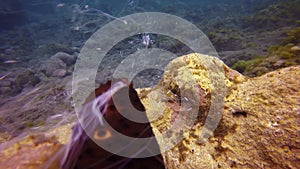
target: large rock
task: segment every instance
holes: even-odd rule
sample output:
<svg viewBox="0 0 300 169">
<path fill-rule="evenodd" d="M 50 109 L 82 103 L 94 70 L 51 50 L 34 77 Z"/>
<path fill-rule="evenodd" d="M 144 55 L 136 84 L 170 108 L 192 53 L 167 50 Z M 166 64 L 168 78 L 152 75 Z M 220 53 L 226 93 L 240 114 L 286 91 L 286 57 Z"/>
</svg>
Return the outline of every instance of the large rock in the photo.
<svg viewBox="0 0 300 169">
<path fill-rule="evenodd" d="M 68 66 L 75 64 L 76 60 L 76 56 L 72 55 L 62 52 L 59 52 L 57 53 L 50 58 L 54 59 L 57 58 L 61 60 Z"/>
<path fill-rule="evenodd" d="M 69 138 L 71 134 L 71 130 L 73 123 L 63 125 L 55 129 L 45 133 L 41 134 L 33 134 L 28 136 L 24 138 L 16 138 L 12 140 L 0 144 L 0 169 L 14 169 L 18 168 L 27 169 L 39 169 L 43 168 L 52 169 L 60 169 L 59 167 L 60 159 L 63 154 L 64 147 L 63 145 L 67 143 Z M 0 134 L 0 143 L 5 140 L 9 140 L 9 136 L 4 134 Z"/>
<path fill-rule="evenodd" d="M 40 70 L 47 76 L 50 77 L 64 77 L 66 75 L 67 71 L 67 67 L 66 63 L 64 63 L 61 59 L 57 58 L 52 58 L 44 64 L 42 66 Z"/>
<path fill-rule="evenodd" d="M 68 73 L 68 65 L 69 67 L 76 63 L 76 56 L 74 55 L 70 55 L 66 53 L 62 52 L 59 52 L 54 55 L 44 64 L 42 66 L 40 69 L 46 76 L 51 77 L 65 77 Z"/>
<path fill-rule="evenodd" d="M 165 138 L 161 138 L 161 133 L 171 128 L 180 109 L 189 114 L 188 109 L 182 106 L 182 100 L 175 99 L 180 93 L 178 89 L 189 91 L 193 93 L 190 83 L 193 78 L 200 90 L 199 96 L 200 106 L 198 117 L 190 131 L 182 134 L 184 138 L 172 148 L 163 153 L 165 163 L 168 168 L 270 168 L 298 168 L 300 165 L 300 124 L 300 85 L 299 81 L 300 77 L 300 66 L 287 68 L 275 71 L 256 78 L 246 79 L 243 76 L 223 65 L 226 81 L 227 92 L 224 98 L 224 107 L 221 120 L 217 127 L 207 141 L 201 142 L 201 133 L 206 130 L 204 123 L 212 119 L 207 119 L 209 108 L 213 107 L 211 94 L 216 90 L 212 84 L 213 78 L 208 78 L 210 73 L 212 77 L 223 77 L 217 74 L 209 72 L 205 64 L 203 57 L 214 62 L 219 62 L 215 58 L 193 54 L 180 57 L 172 61 L 167 67 L 162 80 L 159 85 L 149 90 L 141 90 L 140 95 L 147 110 L 150 119 L 155 114 L 163 114 L 163 116 L 153 121 L 152 126 L 159 140 L 163 140 L 160 144 L 162 150 L 167 146 Z M 168 131 L 170 133 L 169 138 L 173 138 L 174 129 L 172 127 L 172 132 Z M 180 125 L 184 129 L 186 121 L 183 121 Z M 193 72 L 193 77 L 191 77 L 189 72 Z"/>
<path fill-rule="evenodd" d="M 26 169 L 39 169 L 44 167 L 51 169 L 59 169 L 55 166 L 58 166 L 59 161 L 55 160 L 47 164 L 48 160 L 53 158 L 50 158 L 56 153 L 62 145 L 54 138 L 48 137 L 43 136 L 45 135 L 31 135 L 24 139 L 24 140 L 11 144 L 11 146 L 5 149 L 1 149 L 0 158 L 0 169 L 15 169 L 19 168 Z"/>
</svg>

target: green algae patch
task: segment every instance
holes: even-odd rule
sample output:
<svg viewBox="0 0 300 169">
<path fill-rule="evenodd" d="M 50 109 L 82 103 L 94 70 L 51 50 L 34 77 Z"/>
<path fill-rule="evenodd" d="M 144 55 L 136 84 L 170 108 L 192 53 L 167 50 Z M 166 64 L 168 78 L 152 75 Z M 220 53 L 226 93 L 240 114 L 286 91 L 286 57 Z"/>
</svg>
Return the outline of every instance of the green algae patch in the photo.
<svg viewBox="0 0 300 169">
<path fill-rule="evenodd" d="M 291 43 L 295 45 L 299 44 L 300 42 L 300 27 L 298 27 L 292 30 L 287 33 L 287 37 L 284 42 L 284 44 L 288 44 Z"/>
<path fill-rule="evenodd" d="M 235 63 L 232 67 L 233 69 L 238 71 L 242 73 L 245 72 L 247 72 L 253 69 L 259 65 L 261 63 L 262 63 L 265 58 L 263 57 L 257 57 L 255 58 L 250 60 L 244 61 L 246 60 L 241 60 Z"/>
<path fill-rule="evenodd" d="M 284 40 L 282 44 L 274 46 L 269 47 L 267 56 L 259 56 L 255 58 L 248 60 L 241 60 L 235 63 L 232 67 L 234 69 L 242 73 L 247 76 L 253 77 L 256 76 L 260 76 L 271 71 L 281 68 L 286 67 L 299 65 L 300 63 L 300 27 L 291 30 L 286 33 L 287 35 L 286 39 Z"/>
<path fill-rule="evenodd" d="M 246 18 L 244 22 L 245 26 L 264 29 L 265 28 L 271 28 L 269 29 L 279 28 L 285 25 L 299 25 L 300 5 L 300 1 L 298 0 L 291 0 L 287 1 L 279 1 L 278 3 L 269 5 L 268 7 L 263 9 L 259 11 L 255 14 L 251 16 Z"/>
</svg>

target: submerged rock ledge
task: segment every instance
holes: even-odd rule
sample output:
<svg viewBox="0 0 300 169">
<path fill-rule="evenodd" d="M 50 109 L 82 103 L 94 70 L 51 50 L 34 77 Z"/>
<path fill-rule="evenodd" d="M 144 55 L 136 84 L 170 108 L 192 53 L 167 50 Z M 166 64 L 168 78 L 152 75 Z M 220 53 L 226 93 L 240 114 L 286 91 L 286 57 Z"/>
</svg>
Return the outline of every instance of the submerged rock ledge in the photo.
<svg viewBox="0 0 300 169">
<path fill-rule="evenodd" d="M 199 92 L 197 96 L 199 100 L 199 110 L 194 124 L 188 132 L 182 133 L 183 139 L 172 148 L 163 153 L 164 161 L 166 168 L 259 168 L 297 168 L 300 164 L 300 66 L 289 67 L 271 72 L 256 78 L 247 78 L 228 67 L 216 58 L 197 54 L 190 54 L 177 58 L 170 62 L 160 83 L 151 89 L 138 89 L 139 95 L 146 108 L 154 132 L 162 149 L 167 146 L 160 133 L 168 130 L 173 125 L 179 110 L 186 112 L 183 120 L 179 127 L 185 127 L 184 120 L 188 119 L 189 107 L 182 107 L 184 100 L 189 101 L 192 95 L 181 99 L 182 90 L 192 90 L 196 86 Z M 40 168 L 50 158 L 51 154 L 55 155 L 60 146 L 64 144 L 66 139 L 70 136 L 66 130 L 71 130 L 71 125 L 61 127 L 66 129 L 44 134 L 46 136 L 30 136 L 23 140 L 12 144 L 0 145 L 0 167 L 11 168 Z M 224 77 L 226 90 L 222 117 L 215 131 L 211 131 L 212 135 L 206 142 L 199 144 L 200 135 L 211 105 L 212 94 L 216 89 L 212 88 L 212 83 L 209 77 Z M 225 75 L 221 76 L 217 71 L 211 74 L 199 58 L 205 58 L 212 64 L 222 65 Z M 196 84 L 188 85 L 191 79 L 186 77 L 186 71 L 192 72 L 193 79 Z M 176 132 L 169 132 L 168 135 L 171 139 Z M 52 166 L 56 169 L 57 160 Z"/>
</svg>

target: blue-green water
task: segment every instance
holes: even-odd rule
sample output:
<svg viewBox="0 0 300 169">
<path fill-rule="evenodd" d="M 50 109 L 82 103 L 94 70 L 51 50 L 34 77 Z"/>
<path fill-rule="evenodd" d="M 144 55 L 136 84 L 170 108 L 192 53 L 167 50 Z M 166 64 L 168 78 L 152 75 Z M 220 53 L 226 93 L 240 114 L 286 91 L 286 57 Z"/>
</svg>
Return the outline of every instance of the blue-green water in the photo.
<svg viewBox="0 0 300 169">
<path fill-rule="evenodd" d="M 112 15 L 118 17 L 138 12 L 144 12 L 148 11 L 155 12 L 165 12 L 181 16 L 183 16 L 196 10 L 204 12 L 203 15 L 208 18 L 217 16 L 224 17 L 246 15 L 257 11 L 273 3 L 276 3 L 280 0 L 266 0 L 262 1 L 256 0 L 216 0 L 212 1 L 196 0 L 191 0 L 187 1 L 179 0 L 174 1 L 172 0 L 155 1 L 139 0 L 117 0 L 105 1 L 96 0 L 92 1 L 88 0 L 82 0 L 78 1 L 72 0 L 68 1 L 58 0 L 49 1 L 33 0 L 22 1 L 20 0 L 15 0 L 9 1 L 1 0 L 0 17 L 1 18 L 0 23 L 1 25 L 0 29 L 10 29 L 14 27 L 33 22 L 41 22 L 41 20 L 47 20 L 58 15 L 65 15 L 67 18 L 71 13 L 68 14 L 65 10 L 69 10 L 69 7 L 76 4 L 83 8 L 86 4 L 91 8 L 95 8 Z M 64 14 L 58 8 L 63 8 Z"/>
<path fill-rule="evenodd" d="M 206 54 L 217 57 L 230 67 L 250 78 L 264 74 L 285 67 L 300 65 L 300 0 L 108 0 L 0 0 L 0 151 L 7 145 L 1 144 L 15 137 L 21 138 L 29 133 L 49 131 L 53 129 L 77 120 L 73 102 L 78 91 L 89 93 L 86 88 L 94 88 L 114 78 L 128 78 L 132 81 L 134 88 L 152 87 L 159 83 L 163 76 L 165 66 L 174 58 L 195 52 Z M 179 98 L 181 94 L 177 89 L 169 89 L 167 94 L 174 92 L 174 98 L 167 100 L 168 104 L 174 104 L 174 112 L 178 110 L 176 103 L 180 106 L 185 102 L 195 101 L 189 98 Z M 102 105 L 101 111 L 111 106 L 108 92 L 103 98 L 95 102 L 97 106 L 86 108 L 94 110 Z M 242 105 L 237 105 L 241 107 L 231 107 L 233 115 L 247 117 L 248 111 L 243 109 Z M 222 148 L 222 138 L 216 138 L 216 157 L 226 149 Z M 269 126 L 273 129 L 283 124 L 271 120 Z M 207 97 L 213 97 L 203 91 L 202 95 L 206 106 Z M 292 153 L 294 147 L 285 148 L 285 154 Z M 222 125 L 218 135 L 223 135 L 223 128 L 229 127 Z M 263 153 L 264 162 L 272 164 Z M 237 163 L 228 158 L 233 168 Z M 295 105 L 292 111 L 300 111 Z M 135 92 L 134 94 L 136 101 L 139 101 Z M 283 120 L 278 115 L 275 119 Z M 275 134 L 282 132 L 276 129 Z M 93 81 L 92 85 L 85 83 Z M 234 124 L 231 128 L 237 128 Z M 295 152 L 300 148 L 296 147 Z M 77 127 L 81 129 L 79 123 Z M 232 76 L 236 75 L 235 71 Z"/>
</svg>

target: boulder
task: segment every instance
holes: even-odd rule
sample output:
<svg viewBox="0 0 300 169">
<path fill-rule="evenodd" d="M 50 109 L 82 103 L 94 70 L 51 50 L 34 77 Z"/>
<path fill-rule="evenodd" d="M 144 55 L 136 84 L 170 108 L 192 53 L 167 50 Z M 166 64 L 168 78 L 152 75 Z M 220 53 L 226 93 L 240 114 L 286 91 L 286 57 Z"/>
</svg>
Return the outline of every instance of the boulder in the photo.
<svg viewBox="0 0 300 169">
<path fill-rule="evenodd" d="M 61 156 L 65 147 L 63 145 L 67 143 L 70 136 L 73 123 L 69 123 L 71 124 L 62 125 L 59 127 L 48 132 L 37 134 L 31 134 L 25 137 L 26 138 L 18 137 L 11 140 L 10 136 L 5 133 L 0 133 L 0 150 L 0 168 L 6 169 L 23 168 L 38 169 L 42 168 L 55 169 L 60 169 L 59 166 Z"/>
<path fill-rule="evenodd" d="M 172 138 L 174 131 L 174 116 L 176 119 L 179 109 L 188 114 L 188 110 L 182 104 L 182 99 L 175 99 L 180 93 L 179 89 L 193 92 L 190 84 L 192 79 L 200 90 L 199 109 L 199 113 L 195 122 L 188 132 L 182 133 L 183 137 L 174 147 L 163 152 L 164 161 L 167 168 L 237 168 L 298 168 L 300 165 L 300 132 L 300 106 L 299 97 L 300 85 L 299 81 L 300 77 L 300 66 L 286 68 L 274 71 L 258 77 L 247 79 L 240 74 L 223 64 L 225 76 L 226 92 L 223 99 L 224 105 L 221 118 L 216 128 L 211 131 L 207 140 L 203 140 L 201 133 L 207 131 L 206 123 L 216 119 L 210 119 L 208 113 L 210 108 L 214 107 L 212 93 L 217 90 L 211 82 L 223 76 L 209 72 L 206 66 L 208 63 L 203 62 L 203 57 L 217 63 L 216 58 L 195 54 L 191 54 L 174 59 L 167 67 L 162 80 L 156 87 L 146 90 L 140 90 L 140 96 L 150 118 L 155 114 L 162 114 L 163 116 L 152 121 L 152 126 L 158 139 L 163 141 L 159 142 L 162 150 L 168 145 L 161 134 L 166 130 L 170 133 L 168 138 Z M 186 125 L 186 121 L 184 118 L 180 124 L 183 130 Z M 193 76 L 189 76 L 191 71 Z"/>
<path fill-rule="evenodd" d="M 44 64 L 42 65 L 41 70 L 46 76 L 51 77 L 51 76 L 56 77 L 54 76 L 62 77 L 66 74 L 67 70 L 67 66 L 61 59 L 57 58 L 52 58 Z M 64 70 L 66 71 L 63 71 Z M 66 73 L 63 73 L 64 72 Z"/>
<path fill-rule="evenodd" d="M 56 69 L 58 70 L 54 70 L 52 74 L 53 77 L 63 77 L 67 74 L 67 70 L 65 69 Z"/>
<path fill-rule="evenodd" d="M 53 161 L 49 164 L 47 160 L 51 159 L 52 156 L 59 150 L 62 145 L 53 137 L 46 137 L 42 135 L 30 135 L 24 139 L 18 142 L 12 143 L 9 147 L 2 149 L 0 148 L 1 152 L 0 153 L 0 160 L 1 168 L 11 169 L 16 168 L 22 168 L 39 169 L 44 167 L 51 169 L 58 169 L 58 165 L 59 161 Z"/>
<path fill-rule="evenodd" d="M 76 60 L 76 56 L 72 55 L 62 52 L 59 52 L 57 53 L 51 57 L 51 59 L 55 59 L 57 58 L 61 60 L 68 66 L 75 64 Z"/>
<path fill-rule="evenodd" d="M 63 52 L 59 52 L 54 55 L 44 64 L 42 66 L 40 69 L 46 76 L 51 77 L 64 77 L 68 74 L 68 70 L 71 66 L 71 65 L 75 64 L 76 60 L 76 56 L 72 55 Z"/>
</svg>

